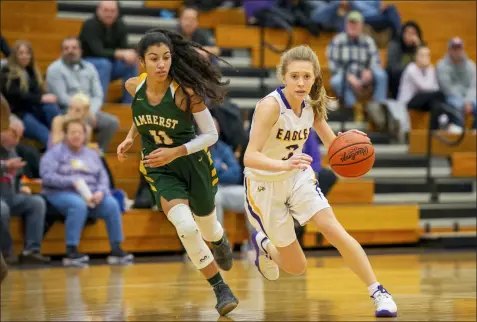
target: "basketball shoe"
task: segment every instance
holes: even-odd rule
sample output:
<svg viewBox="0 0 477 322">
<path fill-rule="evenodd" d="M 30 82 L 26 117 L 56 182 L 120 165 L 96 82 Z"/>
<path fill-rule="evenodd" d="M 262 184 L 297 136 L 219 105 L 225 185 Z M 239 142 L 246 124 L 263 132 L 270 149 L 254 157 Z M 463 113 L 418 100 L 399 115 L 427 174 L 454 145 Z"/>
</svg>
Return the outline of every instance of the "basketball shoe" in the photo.
<svg viewBox="0 0 477 322">
<path fill-rule="evenodd" d="M 374 303 L 376 308 L 375 315 L 377 317 L 397 317 L 397 306 L 392 297 L 390 293 L 381 285 L 379 285 L 378 288 L 378 290 L 370 297 L 374 299 Z"/>
<path fill-rule="evenodd" d="M 252 236 L 252 241 L 256 251 L 256 255 L 255 264 L 262 275 L 267 279 L 272 281 L 279 279 L 279 268 L 277 264 L 273 261 L 267 251 L 263 245 L 268 239 L 268 238 L 263 232 L 259 232 L 255 231 Z"/>
</svg>

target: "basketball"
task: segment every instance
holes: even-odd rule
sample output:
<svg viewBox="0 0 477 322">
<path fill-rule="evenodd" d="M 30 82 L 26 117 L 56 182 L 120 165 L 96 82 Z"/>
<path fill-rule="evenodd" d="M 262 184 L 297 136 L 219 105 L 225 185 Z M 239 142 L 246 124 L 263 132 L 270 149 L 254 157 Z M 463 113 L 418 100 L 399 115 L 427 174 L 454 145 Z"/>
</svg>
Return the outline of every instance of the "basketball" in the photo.
<svg viewBox="0 0 477 322">
<path fill-rule="evenodd" d="M 340 176 L 350 178 L 355 178 L 365 175 L 373 166 L 375 159 L 375 153 L 374 148 L 367 137 L 354 132 L 346 132 L 335 139 L 332 143 L 328 151 L 328 157 L 331 168 Z"/>
</svg>

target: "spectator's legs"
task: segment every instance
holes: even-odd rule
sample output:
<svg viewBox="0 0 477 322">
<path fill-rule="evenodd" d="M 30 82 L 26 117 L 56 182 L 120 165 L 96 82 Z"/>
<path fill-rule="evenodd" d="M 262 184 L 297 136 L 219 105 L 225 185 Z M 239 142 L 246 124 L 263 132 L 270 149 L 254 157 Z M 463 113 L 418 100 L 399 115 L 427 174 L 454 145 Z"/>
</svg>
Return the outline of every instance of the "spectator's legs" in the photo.
<svg viewBox="0 0 477 322">
<path fill-rule="evenodd" d="M 99 111 L 96 113 L 97 123 L 95 130 L 98 134 L 97 138 L 99 146 L 103 152 L 107 152 L 108 147 L 114 135 L 117 131 L 119 127 L 119 122 L 118 118 L 110 114 L 103 112 Z"/>
<path fill-rule="evenodd" d="M 40 252 L 43 237 L 46 209 L 46 202 L 41 196 L 37 195 L 16 194 L 12 199 L 11 210 L 12 216 L 22 216 L 24 221 L 25 229 L 25 244 L 24 251 L 29 252 Z"/>
<path fill-rule="evenodd" d="M 339 73 L 332 76 L 331 81 L 331 86 L 334 91 L 342 102 L 345 107 L 350 107 L 356 103 L 356 98 L 354 92 L 346 80 L 344 92 L 343 91 L 343 79 L 344 75 L 340 73 Z"/>
<path fill-rule="evenodd" d="M 374 81 L 374 85 L 373 102 L 376 103 L 382 103 L 387 99 L 388 81 L 387 75 L 385 71 L 380 68 L 376 68 L 372 70 L 373 74 Z"/>
<path fill-rule="evenodd" d="M 13 252 L 13 243 L 10 232 L 10 208 L 4 200 L 0 198 L 0 213 L 1 219 L 0 223 L 1 227 L 0 228 L 1 236 L 0 243 L 1 251 L 6 257 Z"/>
<path fill-rule="evenodd" d="M 111 79 L 114 80 L 121 78 L 126 80 L 132 77 L 136 77 L 138 74 L 138 68 L 137 64 L 131 65 L 126 64 L 123 60 L 114 60 L 112 67 L 112 74 Z M 130 104 L 134 98 L 123 88 L 123 94 L 122 103 L 126 104 Z"/>
<path fill-rule="evenodd" d="M 53 120 L 57 115 L 62 114 L 58 104 L 47 103 L 42 105 L 43 116 L 45 121 L 48 128 L 51 128 L 51 125 Z"/>
<path fill-rule="evenodd" d="M 60 192 L 47 195 L 48 201 L 61 213 L 66 217 L 65 224 L 65 231 L 66 245 L 77 247 L 80 241 L 82 231 L 88 215 L 88 208 L 85 202 L 79 194 L 72 192 Z"/>
<path fill-rule="evenodd" d="M 447 104 L 448 104 L 454 108 L 458 111 L 463 113 L 464 107 L 465 104 L 463 99 L 459 97 L 455 96 L 448 96 L 446 99 Z M 461 122 L 451 115 L 449 115 L 449 123 L 455 124 L 456 125 L 460 127 L 464 127 L 465 125 Z"/>
<path fill-rule="evenodd" d="M 25 144 L 21 143 L 17 145 L 16 150 L 18 154 L 27 164 L 23 169 L 23 173 L 29 178 L 40 178 L 39 169 L 39 165 L 41 156 L 39 150 L 35 147 Z"/>
<path fill-rule="evenodd" d="M 218 196 L 220 192 L 220 200 L 222 209 L 222 218 L 223 216 L 223 210 L 227 211 L 231 211 L 239 213 L 245 213 L 245 202 L 244 204 L 245 196 L 245 189 L 243 185 L 235 185 L 225 186 L 219 185 L 217 194 Z M 249 233 L 249 236 L 251 236 L 254 230 L 249 220 L 246 220 L 247 224 L 247 229 Z M 223 218 L 221 223 L 223 226 Z M 217 203 L 216 206 L 217 209 Z M 217 213 L 218 216 L 218 210 Z"/>
<path fill-rule="evenodd" d="M 311 21 L 319 25 L 325 29 L 331 31 L 341 31 L 344 25 L 344 18 L 338 15 L 338 9 L 340 5 L 340 1 L 335 1 L 328 3 L 324 3 L 318 6 L 316 5 L 312 12 L 311 11 L 310 17 Z"/>
<path fill-rule="evenodd" d="M 401 69 L 397 70 L 387 70 L 388 76 L 388 84 L 390 92 L 391 98 L 393 99 L 397 99 L 398 94 L 399 90 L 400 81 L 403 71 L 404 70 Z"/>
<path fill-rule="evenodd" d="M 91 216 L 95 218 L 100 218 L 105 220 L 108 235 L 112 250 L 114 250 L 120 247 L 120 243 L 124 240 L 122 226 L 122 218 L 118 202 L 110 195 L 106 195 L 100 204 L 95 208 L 91 210 Z"/>
<path fill-rule="evenodd" d="M 393 37 L 397 36 L 401 29 L 401 18 L 398 12 L 396 7 L 394 5 L 390 5 L 386 7 L 384 11 L 376 15 L 366 16 L 364 20 L 365 24 L 370 25 L 373 29 L 377 31 L 381 31 L 387 28 L 391 28 Z"/>
<path fill-rule="evenodd" d="M 104 101 L 106 101 L 108 89 L 111 79 L 113 64 L 111 60 L 106 58 L 90 57 L 86 57 L 85 60 L 93 64 L 98 72 L 101 85 L 102 85 L 104 96 Z"/>
<path fill-rule="evenodd" d="M 23 116 L 22 121 L 24 122 L 25 130 L 25 134 L 24 132 L 25 137 L 26 137 L 40 141 L 45 148 L 48 144 L 48 140 L 50 132 L 48 128 L 39 120 L 32 114 L 27 113 Z"/>
</svg>

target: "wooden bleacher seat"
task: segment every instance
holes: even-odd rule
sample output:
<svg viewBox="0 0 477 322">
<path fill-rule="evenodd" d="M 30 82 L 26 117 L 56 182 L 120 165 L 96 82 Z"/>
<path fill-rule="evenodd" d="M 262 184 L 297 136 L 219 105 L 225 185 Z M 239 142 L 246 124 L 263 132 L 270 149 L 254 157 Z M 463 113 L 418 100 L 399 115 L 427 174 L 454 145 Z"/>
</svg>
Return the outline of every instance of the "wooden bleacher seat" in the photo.
<svg viewBox="0 0 477 322">
<path fill-rule="evenodd" d="M 476 152 L 476 133 L 468 130 L 463 140 L 459 145 L 455 146 L 449 146 L 441 142 L 434 138 L 432 142 L 433 146 L 432 150 L 434 155 L 441 156 L 449 156 L 455 152 Z M 409 137 L 409 153 L 414 154 L 425 154 L 427 150 L 427 141 L 428 130 L 411 130 Z M 441 131 L 441 134 L 448 138 L 450 140 L 457 140 L 458 135 L 453 134 L 449 134 Z"/>
<path fill-rule="evenodd" d="M 374 197 L 374 181 L 370 179 L 362 179 L 358 180 L 340 180 L 332 189 L 327 197 L 327 198 L 331 204 L 372 204 Z M 126 176 L 122 177 L 114 175 L 116 187 L 125 191 L 129 198 L 133 199 L 139 185 L 140 176 L 137 164 L 131 164 L 128 159 L 125 164 L 119 165 L 119 162 L 114 162 L 111 167 L 132 168 L 133 171 Z M 26 181 L 25 184 L 31 188 L 33 193 L 41 193 L 41 180 Z M 115 169 L 113 173 L 117 173 L 119 170 Z"/>
<path fill-rule="evenodd" d="M 36 34 L 40 33 L 44 35 L 48 34 L 55 35 L 59 34 L 63 35 L 76 36 L 79 34 L 83 22 L 79 20 L 62 18 L 46 19 L 42 16 L 34 14 L 12 13 L 14 14 L 2 15 L 1 26 L 2 33 L 8 32 L 25 33 L 27 37 L 31 34 Z"/>
<path fill-rule="evenodd" d="M 337 217 L 346 229 L 362 243 L 366 245 L 398 242 L 403 243 L 414 243 L 418 241 L 419 235 L 419 210 L 417 205 L 381 206 L 372 205 L 352 206 L 342 206 L 338 205 L 333 208 Z M 125 238 L 123 245 L 126 251 L 137 252 L 181 251 L 182 247 L 174 228 L 163 213 L 144 210 L 133 209 L 123 215 L 123 227 Z M 104 221 L 99 220 L 94 224 L 85 226 L 79 247 L 79 251 L 92 254 L 109 252 L 109 242 Z M 244 214 L 226 213 L 224 220 L 224 227 L 232 244 L 241 244 L 248 236 Z M 49 255 L 60 255 L 65 253 L 64 234 L 64 225 L 56 222 L 45 237 L 42 247 L 42 253 Z M 20 251 L 23 245 L 23 230 L 21 219 L 12 216 L 10 225 L 15 251 Z M 305 247 L 327 246 L 324 242 L 317 243 L 318 234 L 310 224 L 306 226 Z"/>
<path fill-rule="evenodd" d="M 0 8 L 2 19 L 3 20 L 4 16 L 12 13 L 15 14 L 19 14 L 40 15 L 47 19 L 55 18 L 57 13 L 57 5 L 56 1 L 0 1 Z"/>
<path fill-rule="evenodd" d="M 457 177 L 476 177 L 477 173 L 477 154 L 474 152 L 456 152 L 451 154 L 452 172 L 452 176 Z"/>
</svg>

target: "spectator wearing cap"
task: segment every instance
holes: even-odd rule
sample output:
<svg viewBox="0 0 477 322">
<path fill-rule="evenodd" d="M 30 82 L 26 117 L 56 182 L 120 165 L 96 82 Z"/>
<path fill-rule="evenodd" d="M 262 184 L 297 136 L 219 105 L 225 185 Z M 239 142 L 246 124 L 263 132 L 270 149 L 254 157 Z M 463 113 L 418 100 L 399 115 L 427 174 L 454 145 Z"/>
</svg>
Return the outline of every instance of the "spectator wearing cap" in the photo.
<svg viewBox="0 0 477 322">
<path fill-rule="evenodd" d="M 476 115 L 476 67 L 474 62 L 467 57 L 464 48 L 464 44 L 461 38 L 455 37 L 450 40 L 448 44 L 448 54 L 437 63 L 437 75 L 440 87 L 443 92 L 446 96 L 447 102 L 455 108 L 465 112 L 467 115 L 471 114 Z M 477 121 L 474 119 L 473 129 L 477 128 Z M 462 126 L 465 124 L 458 124 Z"/>
<path fill-rule="evenodd" d="M 128 47 L 127 31 L 126 26 L 123 20 L 119 15 L 118 1 L 101 1 L 98 5 L 94 16 L 84 22 L 79 37 L 83 51 L 83 58 L 93 64 L 97 69 L 103 92 L 103 97 L 106 98 L 110 81 L 118 79 L 127 79 L 138 75 L 137 56 L 136 51 Z M 122 103 L 128 104 L 132 102 L 133 98 L 125 89 L 123 91 Z"/>
<path fill-rule="evenodd" d="M 368 106 L 368 113 L 377 114 L 372 112 L 380 109 L 379 104 L 383 103 L 387 97 L 387 75 L 381 66 L 380 56 L 373 38 L 367 35 L 363 34 L 363 17 L 359 12 L 353 11 L 348 14 L 345 27 L 346 31 L 335 36 L 331 41 L 327 49 L 328 65 L 332 75 L 331 80 L 331 85 L 336 94 L 341 97 L 345 106 L 350 107 L 356 103 L 357 99 L 356 96 L 372 86 L 372 97 L 371 102 Z M 379 120 L 378 124 L 383 123 Z"/>
</svg>

